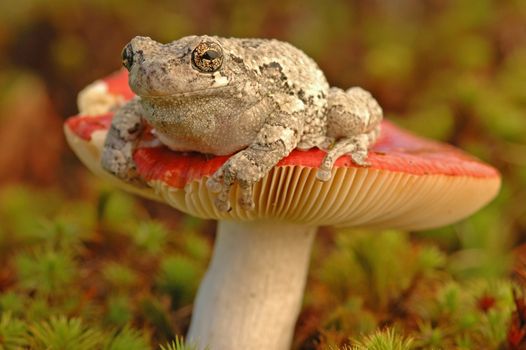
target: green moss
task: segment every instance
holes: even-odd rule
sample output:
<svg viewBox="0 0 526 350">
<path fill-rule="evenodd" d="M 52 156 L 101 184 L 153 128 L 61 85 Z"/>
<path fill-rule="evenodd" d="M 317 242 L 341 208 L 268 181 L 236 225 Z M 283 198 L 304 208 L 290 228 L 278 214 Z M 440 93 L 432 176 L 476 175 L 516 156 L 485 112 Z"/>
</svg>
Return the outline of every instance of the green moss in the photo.
<svg viewBox="0 0 526 350">
<path fill-rule="evenodd" d="M 137 246 L 145 251 L 150 254 L 158 254 L 165 245 L 166 243 L 166 239 L 168 234 L 166 229 L 161 223 L 149 221 L 139 223 L 139 225 L 136 230 L 132 231 L 133 240 Z"/>
<path fill-rule="evenodd" d="M 107 304 L 107 308 L 105 312 L 105 320 L 108 325 L 120 327 L 124 326 L 132 321 L 133 317 L 133 310 L 130 299 L 125 296 L 117 296 L 108 297 Z"/>
<path fill-rule="evenodd" d="M 409 350 L 413 348 L 412 346 L 413 340 L 409 338 L 408 339 L 401 335 L 396 333 L 393 329 L 386 329 L 388 330 L 379 331 L 367 336 L 363 340 L 359 341 L 355 341 L 353 345 L 350 349 L 355 350 Z"/>
<path fill-rule="evenodd" d="M 0 349 L 5 350 L 14 350 L 22 348 L 28 345 L 28 340 L 26 335 L 27 329 L 27 325 L 23 322 L 15 318 L 9 313 L 2 313 L 0 319 Z"/>
<path fill-rule="evenodd" d="M 101 348 L 103 341 L 103 336 L 98 330 L 89 328 L 84 325 L 80 319 L 68 319 L 62 316 L 57 317 L 51 317 L 49 321 L 45 321 L 29 325 L 28 329 L 30 337 L 29 340 L 31 348 L 37 350 L 53 349 L 62 350 L 68 349 L 89 350 L 95 350 Z"/>
<path fill-rule="evenodd" d="M 102 273 L 104 278 L 110 285 L 113 290 L 120 290 L 125 291 L 130 288 L 134 287 L 139 281 L 139 277 L 137 273 L 129 267 L 123 264 L 115 262 L 109 262 L 103 266 Z"/>
<path fill-rule="evenodd" d="M 455 349 L 506 348 L 511 315 L 515 307 L 511 295 L 510 271 L 524 281 L 524 263 L 513 263 L 512 249 L 525 240 L 526 164 L 526 44 L 521 29 L 526 20 L 525 1 L 472 0 L 415 2 L 305 1 L 299 7 L 292 2 L 233 1 L 228 3 L 212 2 L 191 9 L 176 2 L 163 0 L 154 5 L 146 1 L 58 1 L 51 7 L 43 0 L 0 2 L 2 69 L 0 73 L 0 124 L 6 130 L 20 122 L 16 145 L 5 144 L 0 153 L 0 163 L 9 160 L 9 168 L 0 171 L 0 349 L 45 348 L 52 345 L 104 349 L 158 349 L 162 343 L 167 350 L 193 348 L 173 338 L 188 328 L 192 301 L 211 253 L 213 224 L 178 214 L 123 192 L 89 174 L 66 148 L 42 149 L 37 160 L 62 153 L 59 165 L 34 168 L 35 150 L 23 143 L 42 134 L 26 134 L 33 122 L 19 117 L 27 104 L 12 100 L 19 86 L 46 86 L 56 111 L 43 110 L 33 118 L 74 113 L 76 93 L 87 83 L 117 68 L 119 50 L 129 37 L 142 32 L 165 42 L 187 34 L 206 32 L 239 37 L 276 37 L 296 44 L 315 58 L 331 84 L 344 88 L 358 84 L 372 91 L 389 119 L 421 135 L 451 142 L 498 167 L 503 176 L 501 193 L 493 203 L 463 222 L 422 233 L 337 230 L 319 238 L 311 264 L 304 305 L 296 331 L 293 350 L 382 346 L 387 349 L 405 346 L 406 339 L 412 339 L 411 349 Z M 96 53 L 87 68 L 86 53 Z"/>
<path fill-rule="evenodd" d="M 170 342 L 165 345 L 160 345 L 160 350 L 197 350 L 197 346 L 190 344 L 186 344 L 182 338 L 178 337 L 176 337 L 176 339 Z"/>
<path fill-rule="evenodd" d="M 111 336 L 107 338 L 104 350 L 147 350 L 151 349 L 149 343 L 149 339 L 142 333 L 136 330 L 132 329 L 128 327 L 125 327 L 120 330 L 115 332 Z"/>
<path fill-rule="evenodd" d="M 20 254 L 16 259 L 16 269 L 20 288 L 30 291 L 37 291 L 47 295 L 58 291 L 67 289 L 73 281 L 75 269 L 76 269 L 75 263 L 72 258 L 63 252 L 59 252 L 48 249 L 43 249 L 30 253 Z"/>
<path fill-rule="evenodd" d="M 159 274 L 157 280 L 157 285 L 159 286 L 160 290 L 170 295 L 173 304 L 179 305 L 191 302 L 198 286 L 197 282 L 199 281 L 200 271 L 195 265 L 193 261 L 183 256 L 177 255 L 172 255 L 164 258 L 161 262 Z"/>
</svg>

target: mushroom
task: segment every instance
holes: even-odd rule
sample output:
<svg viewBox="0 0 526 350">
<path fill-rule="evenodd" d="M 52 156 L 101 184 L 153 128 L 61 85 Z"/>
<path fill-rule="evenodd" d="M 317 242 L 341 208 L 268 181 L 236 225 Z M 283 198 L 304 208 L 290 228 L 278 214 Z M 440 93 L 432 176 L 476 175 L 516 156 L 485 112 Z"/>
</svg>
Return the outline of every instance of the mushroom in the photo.
<svg viewBox="0 0 526 350">
<path fill-rule="evenodd" d="M 155 143 L 150 132 L 145 132 L 142 143 L 134 154 L 137 170 L 150 187 L 140 188 L 125 184 L 102 170 L 100 160 L 105 134 L 111 122 L 111 112 L 96 116 L 79 115 L 66 120 L 65 131 L 69 144 L 85 165 L 96 174 L 109 179 L 123 188 L 143 196 L 165 202 L 178 210 L 200 218 L 218 220 L 216 243 L 210 265 L 197 293 L 188 339 L 203 348 L 207 346 L 214 350 L 253 349 L 286 349 L 290 347 L 295 323 L 300 310 L 312 243 L 317 227 L 325 225 L 345 227 L 390 228 L 417 230 L 442 226 L 465 218 L 489 202 L 499 192 L 500 176 L 496 170 L 451 146 L 414 136 L 387 122 L 383 123 L 381 136 L 369 154 L 370 167 L 356 167 L 348 157 L 341 157 L 336 163 L 331 180 L 324 182 L 317 180 L 316 173 L 324 155 L 321 150 L 294 151 L 269 172 L 254 188 L 255 209 L 247 212 L 237 205 L 238 188 L 234 187 L 231 194 L 232 211 L 220 212 L 214 205 L 214 195 L 207 190 L 206 181 L 228 157 L 209 157 L 199 154 L 177 153 Z M 116 89 L 106 88 L 106 94 L 122 94 L 123 88 L 115 77 L 111 77 Z M 113 108 L 110 102 L 105 110 Z M 82 94 L 89 96 L 89 89 Z"/>
</svg>

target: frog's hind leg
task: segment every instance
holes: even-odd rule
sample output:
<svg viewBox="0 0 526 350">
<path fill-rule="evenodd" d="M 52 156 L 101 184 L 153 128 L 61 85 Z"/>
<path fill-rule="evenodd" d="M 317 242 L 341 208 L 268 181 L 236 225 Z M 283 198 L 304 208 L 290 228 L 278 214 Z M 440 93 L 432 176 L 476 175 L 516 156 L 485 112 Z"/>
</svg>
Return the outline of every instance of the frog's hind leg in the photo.
<svg viewBox="0 0 526 350">
<path fill-rule="evenodd" d="M 367 152 L 369 147 L 375 142 L 379 132 L 379 126 L 383 116 L 381 107 L 369 92 L 357 87 L 351 88 L 346 91 L 333 87 L 329 91 L 327 114 L 327 140 L 336 140 L 331 147 L 327 147 L 327 153 L 320 167 L 317 176 L 319 180 L 326 181 L 330 179 L 332 169 L 337 159 L 344 154 L 348 154 L 352 157 L 353 162 L 361 166 L 368 166 L 367 160 Z"/>
<path fill-rule="evenodd" d="M 374 130 L 368 133 L 338 140 L 327 152 L 317 172 L 317 178 L 322 181 L 328 181 L 332 176 L 332 170 L 337 159 L 341 156 L 347 154 L 352 158 L 352 161 L 358 165 L 366 167 L 370 165 L 367 161 L 368 149 L 370 145 L 374 144 L 379 133 L 379 128 L 375 128 Z"/>
</svg>

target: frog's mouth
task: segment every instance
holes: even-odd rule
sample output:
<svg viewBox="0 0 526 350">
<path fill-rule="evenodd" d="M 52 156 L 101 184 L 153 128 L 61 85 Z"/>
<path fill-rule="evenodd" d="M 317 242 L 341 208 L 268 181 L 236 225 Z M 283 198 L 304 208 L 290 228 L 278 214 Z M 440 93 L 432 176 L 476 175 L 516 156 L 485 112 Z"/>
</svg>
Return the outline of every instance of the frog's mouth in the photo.
<svg viewBox="0 0 526 350">
<path fill-rule="evenodd" d="M 226 90 L 233 89 L 235 86 L 229 78 L 225 75 L 220 74 L 219 72 L 215 72 L 213 75 L 199 76 L 195 76 L 179 86 L 172 86 L 165 90 L 161 89 L 153 89 L 143 82 L 143 79 L 138 79 L 138 81 L 134 81 L 130 80 L 130 87 L 137 95 L 146 98 L 150 98 L 154 99 L 159 98 L 170 98 L 189 97 L 198 95 L 201 96 L 210 96 Z M 171 92 L 174 90 L 182 90 L 186 88 L 190 88 L 192 83 L 195 83 L 196 80 L 204 80 L 208 79 L 208 81 L 200 86 L 196 86 L 196 89 L 189 91 L 177 91 Z"/>
<path fill-rule="evenodd" d="M 219 92 L 225 91 L 233 89 L 233 86 L 228 85 L 224 86 L 211 87 L 184 92 L 166 93 L 158 93 L 154 94 L 144 93 L 140 93 L 133 91 L 142 98 L 157 100 L 156 99 L 172 98 L 189 97 L 198 96 L 196 95 L 203 96 L 208 96 L 217 94 Z"/>
</svg>

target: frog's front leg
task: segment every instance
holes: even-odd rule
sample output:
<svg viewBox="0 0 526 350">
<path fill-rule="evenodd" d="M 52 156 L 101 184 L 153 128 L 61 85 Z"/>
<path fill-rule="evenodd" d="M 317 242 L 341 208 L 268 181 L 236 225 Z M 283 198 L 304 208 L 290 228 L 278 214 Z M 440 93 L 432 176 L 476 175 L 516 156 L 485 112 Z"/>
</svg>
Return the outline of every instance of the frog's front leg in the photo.
<svg viewBox="0 0 526 350">
<path fill-rule="evenodd" d="M 137 175 L 135 164 L 133 160 L 133 152 L 136 147 L 139 137 L 144 127 L 144 123 L 142 117 L 143 111 L 138 98 L 135 98 L 124 105 L 118 110 L 113 117 L 111 126 L 106 137 L 101 159 L 102 168 L 124 181 L 137 185 L 144 185 L 144 181 Z"/>
<path fill-rule="evenodd" d="M 330 88 L 327 113 L 327 144 L 332 143 L 332 146 L 327 145 L 328 151 L 318 171 L 317 178 L 325 182 L 331 178 L 331 172 L 335 162 L 341 156 L 345 154 L 349 154 L 355 163 L 362 166 L 368 166 L 367 157 L 368 149 L 375 143 L 380 131 L 380 123 L 383 116 L 382 109 L 370 93 L 358 87 L 354 87 L 344 91 L 338 88 Z"/>
<path fill-rule="evenodd" d="M 215 205 L 220 211 L 228 211 L 230 207 L 229 198 L 231 187 L 237 182 L 240 190 L 239 203 L 245 210 L 252 210 L 255 206 L 252 193 L 253 185 L 267 174 L 279 161 L 290 153 L 296 146 L 299 139 L 300 113 L 295 113 L 291 115 L 278 115 L 269 119 L 259 132 L 255 141 L 248 147 L 231 156 L 210 178 L 207 183 L 209 189 L 216 194 Z"/>
</svg>

